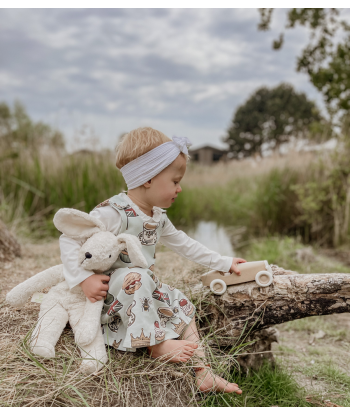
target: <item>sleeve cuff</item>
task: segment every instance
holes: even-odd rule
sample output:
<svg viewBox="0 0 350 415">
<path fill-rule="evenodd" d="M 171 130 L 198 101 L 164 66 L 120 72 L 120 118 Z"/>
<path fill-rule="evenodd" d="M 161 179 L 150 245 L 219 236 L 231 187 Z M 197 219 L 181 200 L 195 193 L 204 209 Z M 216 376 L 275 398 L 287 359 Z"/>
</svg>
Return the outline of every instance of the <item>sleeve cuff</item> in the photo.
<svg viewBox="0 0 350 415">
<path fill-rule="evenodd" d="M 94 274 L 94 272 L 81 269 L 78 276 L 73 279 L 72 278 L 72 277 L 66 269 L 65 266 L 63 269 L 63 273 L 66 281 L 69 287 L 69 289 L 71 289 L 78 285 L 83 281 L 89 277 Z"/>
<path fill-rule="evenodd" d="M 229 272 L 230 269 L 232 265 L 233 258 L 231 257 L 222 256 L 222 261 L 223 269 L 220 269 L 220 271 L 225 272 Z"/>
</svg>

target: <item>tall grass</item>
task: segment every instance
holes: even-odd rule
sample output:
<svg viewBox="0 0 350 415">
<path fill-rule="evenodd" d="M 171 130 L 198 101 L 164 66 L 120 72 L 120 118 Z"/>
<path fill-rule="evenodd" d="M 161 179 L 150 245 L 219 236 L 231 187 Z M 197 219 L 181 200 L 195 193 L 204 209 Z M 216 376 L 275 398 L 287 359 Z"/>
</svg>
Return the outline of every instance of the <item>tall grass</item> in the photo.
<svg viewBox="0 0 350 415">
<path fill-rule="evenodd" d="M 94 208 L 97 204 L 110 196 L 120 192 L 125 186 L 122 176 L 113 165 L 113 156 L 110 152 L 100 153 L 64 155 L 58 152 L 52 152 L 45 154 L 37 154 L 33 156 L 28 153 L 22 153 L 19 158 L 3 160 L 0 164 L 0 214 L 3 219 L 17 228 L 26 223 L 34 236 L 40 230 L 46 233 L 53 232 L 52 216 L 60 207 L 73 207 L 87 212 Z"/>
<path fill-rule="evenodd" d="M 210 167 L 199 166 L 190 163 L 183 182 L 183 190 L 172 207 L 168 209 L 168 215 L 176 226 L 194 226 L 199 220 L 212 220 L 227 226 L 245 226 L 249 235 L 265 236 L 277 234 L 299 236 L 308 242 L 315 241 L 328 244 L 334 241 L 333 233 L 337 232 L 343 217 L 349 218 L 350 194 L 348 198 L 343 197 L 344 187 L 340 182 L 337 198 L 332 196 L 331 205 L 323 207 L 323 198 L 310 205 L 310 187 L 316 194 L 318 186 L 326 193 L 325 182 L 329 188 L 332 183 L 323 178 L 332 177 L 333 167 L 328 167 L 329 173 L 322 173 L 318 184 L 318 170 L 310 169 L 310 165 L 315 164 L 315 155 L 292 153 L 284 157 L 275 157 L 258 161 L 249 160 L 235 161 Z M 23 224 L 32 236 L 55 233 L 52 223 L 52 216 L 60 207 L 73 207 L 88 212 L 102 201 L 126 188 L 123 178 L 115 166 L 113 153 L 108 151 L 103 152 L 66 154 L 52 151 L 45 154 L 20 153 L 18 158 L 11 158 L 0 160 L 0 217 L 15 228 L 19 229 Z M 342 238 L 349 236 L 349 229 L 342 230 Z M 319 228 L 319 223 L 327 223 L 326 227 Z"/>
<path fill-rule="evenodd" d="M 300 174 L 289 167 L 280 169 L 274 168 L 264 174 L 251 177 L 236 177 L 231 174 L 230 179 L 227 183 L 207 186 L 193 187 L 187 187 L 188 179 L 184 185 L 183 193 L 169 211 L 169 216 L 173 218 L 178 222 L 190 226 L 195 220 L 214 220 L 225 225 L 245 225 L 250 227 L 254 232 L 273 233 L 277 232 L 286 233 L 295 226 L 295 219 L 299 212 L 293 201 L 297 197 L 291 187 L 300 181 Z M 228 165 L 227 174 L 231 173 Z"/>
</svg>

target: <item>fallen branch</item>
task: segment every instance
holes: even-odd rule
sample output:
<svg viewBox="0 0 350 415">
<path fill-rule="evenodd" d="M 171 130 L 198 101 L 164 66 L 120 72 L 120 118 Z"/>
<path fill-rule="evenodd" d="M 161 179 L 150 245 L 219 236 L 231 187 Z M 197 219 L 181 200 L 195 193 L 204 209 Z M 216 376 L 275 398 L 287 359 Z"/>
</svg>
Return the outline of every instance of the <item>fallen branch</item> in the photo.
<svg viewBox="0 0 350 415">
<path fill-rule="evenodd" d="M 202 320 L 201 325 L 205 332 L 209 332 L 209 327 L 215 327 L 215 331 L 220 331 L 220 336 L 215 336 L 215 343 L 221 346 L 231 346 L 236 343 L 238 338 L 249 340 L 255 340 L 254 346 L 247 349 L 248 354 L 240 359 L 246 359 L 246 363 L 239 361 L 243 367 L 259 367 L 265 356 L 273 362 L 273 356 L 265 351 L 271 351 L 271 343 L 277 340 L 277 331 L 272 327 L 278 324 L 310 316 L 350 312 L 350 274 L 298 274 L 292 271 L 288 271 L 273 265 L 274 283 L 267 287 L 259 287 L 255 282 L 251 282 L 238 285 L 229 286 L 222 296 L 213 295 L 209 289 L 198 286 L 194 290 L 210 298 L 205 309 L 205 319 Z M 257 363 L 252 354 L 260 357 L 260 361 Z"/>
</svg>

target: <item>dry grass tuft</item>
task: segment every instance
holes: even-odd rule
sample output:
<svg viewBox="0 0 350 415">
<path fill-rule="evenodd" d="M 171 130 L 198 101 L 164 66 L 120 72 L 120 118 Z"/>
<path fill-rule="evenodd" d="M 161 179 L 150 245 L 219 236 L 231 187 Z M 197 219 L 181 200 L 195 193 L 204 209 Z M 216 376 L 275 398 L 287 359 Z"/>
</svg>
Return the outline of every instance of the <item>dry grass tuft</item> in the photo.
<svg viewBox="0 0 350 415">
<path fill-rule="evenodd" d="M 175 365 L 150 358 L 143 348 L 134 353 L 123 352 L 108 348 L 109 362 L 100 372 L 88 376 L 79 372 L 80 355 L 74 341 L 74 337 L 70 328 L 65 329 L 56 347 L 56 357 L 52 359 L 45 359 L 32 355 L 28 347 L 28 340 L 37 320 L 39 305 L 30 303 L 20 310 L 12 308 L 3 303 L 0 307 L 0 331 L 2 340 L 0 342 L 0 369 L 1 377 L 0 406 L 51 406 L 158 406 L 198 406 L 202 398 L 198 395 L 191 368 L 194 362 Z M 208 359 L 214 369 L 221 374 L 228 374 L 236 362 L 234 355 L 218 354 L 211 349 Z M 207 343 L 208 339 L 204 339 L 202 344 Z"/>
<path fill-rule="evenodd" d="M 134 353 L 126 353 L 108 347 L 109 363 L 99 372 L 88 376 L 79 372 L 80 356 L 74 341 L 74 337 L 70 328 L 65 329 L 56 347 L 56 357 L 52 359 L 45 359 L 32 355 L 28 347 L 29 334 L 36 324 L 40 305 L 35 303 L 28 303 L 21 309 L 8 306 L 4 301 L 6 293 L 14 286 L 38 272 L 60 262 L 57 240 L 44 244 L 23 243 L 23 258 L 18 258 L 11 264 L 3 265 L 0 271 L 0 286 L 2 290 L 0 296 L 0 406 L 38 407 L 85 406 L 197 406 L 201 404 L 202 396 L 198 394 L 191 368 L 194 362 L 175 365 L 150 358 L 143 348 Z M 192 264 L 182 258 L 173 264 L 174 268 L 169 268 L 169 252 L 158 252 L 157 259 L 160 265 L 160 269 L 166 271 L 167 277 L 163 279 L 181 286 L 187 285 L 189 281 L 196 282 L 192 277 L 194 269 Z M 227 376 L 236 363 L 235 354 L 225 354 L 206 347 L 208 358 L 213 368 L 218 374 Z M 203 346 L 207 344 L 210 339 L 204 337 Z M 178 272 L 174 280 L 175 267 Z M 173 260 L 178 257 L 173 254 Z"/>
<path fill-rule="evenodd" d="M 239 160 L 233 160 L 226 163 L 219 163 L 210 167 L 191 163 L 183 180 L 184 184 L 188 189 L 202 187 L 223 186 L 239 178 L 254 178 L 267 174 L 274 169 L 280 169 L 291 168 L 297 171 L 306 171 L 311 163 L 319 156 L 311 152 L 295 152 L 291 151 L 285 155 L 272 154 L 272 156 L 261 159 L 256 159 L 250 158 Z"/>
<path fill-rule="evenodd" d="M 21 256 L 21 249 L 20 245 L 12 234 L 8 230 L 5 225 L 0 218 L 0 261 L 9 261 L 13 260 L 17 256 Z"/>
<path fill-rule="evenodd" d="M 143 350 L 136 353 L 125 353 L 109 348 L 110 363 L 97 373 L 87 376 L 79 372 L 80 355 L 74 343 L 74 338 L 71 329 L 65 329 L 56 347 L 56 357 L 52 359 L 44 359 L 32 355 L 27 346 L 30 329 L 35 325 L 37 318 L 37 305 L 29 304 L 20 312 L 3 305 L 0 311 L 2 339 L 0 343 L 0 371 L 1 375 L 0 406 L 152 406 L 179 406 L 196 405 L 195 394 L 195 388 L 189 367 L 176 365 L 176 368 L 171 365 L 151 359 Z"/>
</svg>

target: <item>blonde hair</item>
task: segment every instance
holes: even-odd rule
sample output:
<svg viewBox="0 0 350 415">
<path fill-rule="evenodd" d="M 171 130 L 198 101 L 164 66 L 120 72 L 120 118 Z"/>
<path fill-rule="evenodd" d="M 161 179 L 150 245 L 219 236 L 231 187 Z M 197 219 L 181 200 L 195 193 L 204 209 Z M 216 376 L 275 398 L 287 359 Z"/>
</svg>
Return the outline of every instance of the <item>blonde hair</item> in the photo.
<svg viewBox="0 0 350 415">
<path fill-rule="evenodd" d="M 148 152 L 158 146 L 167 142 L 172 141 L 171 139 L 161 132 L 150 127 L 140 127 L 129 132 L 122 137 L 116 148 L 116 165 L 119 169 L 121 168 L 133 160 Z"/>
</svg>

